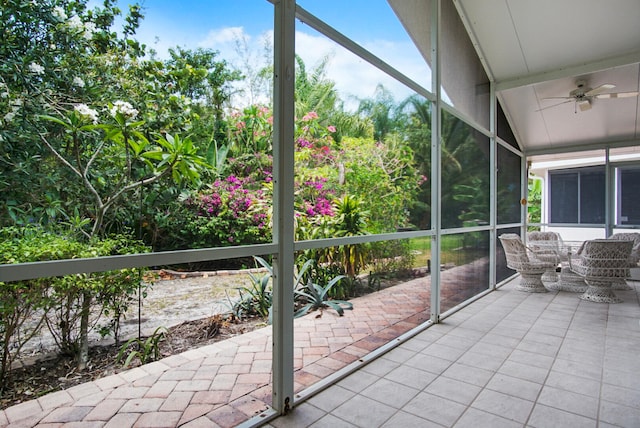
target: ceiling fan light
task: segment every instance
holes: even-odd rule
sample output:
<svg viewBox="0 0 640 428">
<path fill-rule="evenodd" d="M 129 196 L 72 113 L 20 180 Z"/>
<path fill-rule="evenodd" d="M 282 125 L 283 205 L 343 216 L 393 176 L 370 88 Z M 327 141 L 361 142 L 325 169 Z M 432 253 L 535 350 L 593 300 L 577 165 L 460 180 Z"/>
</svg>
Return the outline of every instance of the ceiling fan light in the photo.
<svg viewBox="0 0 640 428">
<path fill-rule="evenodd" d="M 586 111 L 592 108 L 590 100 L 579 100 L 581 101 L 577 101 L 577 103 L 581 111 Z"/>
</svg>

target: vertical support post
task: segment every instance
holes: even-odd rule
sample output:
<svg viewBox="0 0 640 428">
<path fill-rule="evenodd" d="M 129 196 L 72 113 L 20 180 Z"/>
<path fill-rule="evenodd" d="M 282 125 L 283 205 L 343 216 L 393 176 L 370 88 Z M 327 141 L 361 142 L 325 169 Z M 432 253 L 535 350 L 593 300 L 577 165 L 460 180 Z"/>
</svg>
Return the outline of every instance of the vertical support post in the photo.
<svg viewBox="0 0 640 428">
<path fill-rule="evenodd" d="M 490 131 L 491 135 L 490 140 L 490 169 L 491 173 L 490 178 L 490 226 L 491 224 L 489 249 L 490 253 L 489 274 L 489 289 L 495 289 L 496 283 L 496 267 L 497 225 L 497 174 L 498 170 L 497 163 L 497 128 L 496 117 L 497 103 L 495 91 L 495 81 L 490 82 Z"/>
<path fill-rule="evenodd" d="M 521 175 L 521 198 L 528 198 L 528 165 L 526 155 L 521 158 L 521 169 L 520 167 Z M 527 224 L 526 220 L 527 216 L 527 204 L 521 204 L 521 234 L 524 240 L 526 236 L 527 228 Z"/>
<path fill-rule="evenodd" d="M 613 171 L 610 164 L 610 149 L 608 146 L 605 150 L 605 236 L 602 238 L 607 238 L 613 234 L 613 228 L 617 220 L 614 220 L 615 204 L 615 198 L 612 196 L 615 194 L 614 187 L 615 181 L 613 175 Z"/>
<path fill-rule="evenodd" d="M 436 233 L 432 236 L 431 251 L 431 289 L 430 316 L 433 323 L 439 322 L 441 310 L 440 303 L 441 276 L 440 272 L 441 258 L 441 186 L 441 118 L 442 114 L 441 105 L 441 76 L 440 45 L 440 33 L 441 13 L 440 0 L 431 0 L 431 42 L 432 76 L 432 91 L 435 95 L 435 100 L 432 104 L 431 143 L 431 220 L 432 230 Z"/>
<path fill-rule="evenodd" d="M 273 229 L 274 242 L 278 245 L 277 253 L 274 257 L 272 324 L 273 332 L 273 378 L 272 405 L 279 414 L 286 414 L 293 404 L 293 373 L 294 369 L 293 356 L 293 318 L 294 300 L 293 287 L 294 265 L 294 113 L 295 61 L 295 0 L 280 0 L 274 2 L 274 117 L 273 166 L 274 178 Z"/>
</svg>

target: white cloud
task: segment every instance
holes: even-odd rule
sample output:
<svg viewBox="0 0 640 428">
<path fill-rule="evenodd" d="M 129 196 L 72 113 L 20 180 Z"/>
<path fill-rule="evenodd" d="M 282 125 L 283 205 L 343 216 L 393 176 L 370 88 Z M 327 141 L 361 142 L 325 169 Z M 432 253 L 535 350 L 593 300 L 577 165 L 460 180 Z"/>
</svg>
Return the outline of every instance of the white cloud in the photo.
<svg viewBox="0 0 640 428">
<path fill-rule="evenodd" d="M 223 44 L 233 43 L 240 38 L 247 36 L 243 27 L 228 27 L 226 28 L 216 29 L 209 31 L 205 39 L 198 44 L 202 47 L 214 47 Z"/>
<path fill-rule="evenodd" d="M 307 66 L 308 70 L 312 70 L 328 54 L 330 58 L 327 70 L 327 77 L 336 83 L 336 87 L 347 105 L 353 107 L 350 99 L 354 97 L 361 98 L 373 97 L 377 84 L 381 83 L 393 93 L 395 100 L 399 101 L 412 94 L 411 90 L 364 60 L 328 39 L 322 36 L 312 35 L 302 32 L 296 32 L 296 51 L 302 58 Z M 417 82 L 428 87 L 430 73 L 425 63 L 412 46 L 407 44 L 378 40 L 362 46 L 373 53 L 380 52 L 385 54 L 380 58 Z"/>
<path fill-rule="evenodd" d="M 372 97 L 378 84 L 382 83 L 394 96 L 395 100 L 399 101 L 412 94 L 412 91 L 354 54 L 323 36 L 300 31 L 296 31 L 296 52 L 305 62 L 308 71 L 312 71 L 328 55 L 327 78 L 335 82 L 337 89 L 347 108 L 354 109 L 357 105 L 357 98 L 367 98 Z M 177 45 L 188 48 L 200 47 L 216 50 L 221 54 L 217 58 L 226 60 L 229 64 L 245 73 L 249 67 L 256 71 L 271 64 L 265 56 L 266 45 L 272 45 L 273 35 L 272 30 L 259 34 L 249 34 L 243 26 L 235 26 L 213 29 L 203 34 L 186 33 L 179 30 L 164 31 L 161 38 L 144 34 L 141 38 L 157 51 L 160 58 L 168 58 L 167 49 Z M 394 42 L 383 40 L 375 40 L 362 45 L 367 49 L 417 82 L 429 88 L 430 72 L 425 62 L 410 42 Z M 245 96 L 244 103 L 252 102 L 251 96 Z M 147 41 L 155 39 L 153 43 Z"/>
</svg>

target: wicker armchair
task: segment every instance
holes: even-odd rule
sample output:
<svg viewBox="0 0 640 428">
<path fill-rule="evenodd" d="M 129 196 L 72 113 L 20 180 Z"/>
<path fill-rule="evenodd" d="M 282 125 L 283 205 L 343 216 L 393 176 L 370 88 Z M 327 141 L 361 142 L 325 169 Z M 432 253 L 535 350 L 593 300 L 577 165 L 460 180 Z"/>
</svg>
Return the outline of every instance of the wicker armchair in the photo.
<svg viewBox="0 0 640 428">
<path fill-rule="evenodd" d="M 558 233 L 552 232 L 533 231 L 527 233 L 527 245 L 536 252 L 536 258 L 552 262 L 556 261 L 556 265 L 546 270 L 542 277 L 542 281 L 545 282 L 556 283 L 559 279 L 556 271 L 559 259 L 562 255 L 563 245 L 562 239 Z M 566 253 L 564 258 L 566 259 Z"/>
<path fill-rule="evenodd" d="M 633 241 L 626 241 L 599 239 L 597 240 L 585 241 L 574 257 L 569 259 L 570 266 L 573 271 L 584 278 L 589 288 L 579 297 L 584 300 L 602 303 L 618 303 L 622 301 L 613 292 L 612 284 L 617 280 L 623 279 L 629 276 L 629 259 L 633 245 Z"/>
<path fill-rule="evenodd" d="M 530 292 L 545 292 L 549 291 L 545 288 L 541 278 L 546 271 L 558 265 L 558 258 L 549 258 L 547 254 L 542 254 L 542 259 L 538 258 L 535 250 L 524 245 L 519 235 L 515 234 L 504 234 L 499 236 L 507 261 L 507 267 L 517 271 L 521 276 L 521 280 L 519 284 L 516 288 L 521 291 Z"/>
<path fill-rule="evenodd" d="M 637 267 L 640 260 L 640 233 L 618 233 L 611 235 L 608 239 L 612 240 L 631 241 L 633 242 L 632 250 L 629 259 L 629 267 L 632 268 Z M 633 290 L 634 288 L 627 283 L 623 278 L 618 278 L 620 279 L 615 280 L 612 286 L 613 290 Z"/>
</svg>

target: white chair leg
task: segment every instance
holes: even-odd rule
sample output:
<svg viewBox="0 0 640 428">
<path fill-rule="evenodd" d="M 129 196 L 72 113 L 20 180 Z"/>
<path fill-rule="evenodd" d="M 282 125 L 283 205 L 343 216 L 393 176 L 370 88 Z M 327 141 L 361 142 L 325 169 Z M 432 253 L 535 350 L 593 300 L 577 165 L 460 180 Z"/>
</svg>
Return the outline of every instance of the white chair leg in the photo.
<svg viewBox="0 0 640 428">
<path fill-rule="evenodd" d="M 543 283 L 541 279 L 542 273 L 540 272 L 535 273 L 527 272 L 521 272 L 521 277 L 520 282 L 516 289 L 520 291 L 528 292 L 533 293 L 537 293 L 548 292 Z"/>
<path fill-rule="evenodd" d="M 598 303 L 621 303 L 622 299 L 618 298 L 613 291 L 612 282 L 609 278 L 604 280 L 586 277 L 585 280 L 588 286 L 587 290 L 580 296 L 580 299 Z"/>
</svg>

